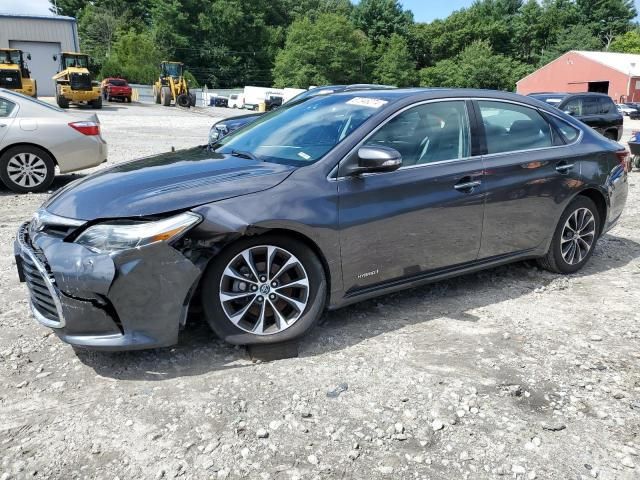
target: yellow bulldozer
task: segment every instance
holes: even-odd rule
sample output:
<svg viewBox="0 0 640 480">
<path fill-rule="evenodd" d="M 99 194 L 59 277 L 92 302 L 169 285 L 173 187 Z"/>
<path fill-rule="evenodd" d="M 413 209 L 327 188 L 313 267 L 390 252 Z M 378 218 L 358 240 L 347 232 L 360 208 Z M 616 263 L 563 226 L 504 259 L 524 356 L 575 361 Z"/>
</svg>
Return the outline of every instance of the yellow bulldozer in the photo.
<svg viewBox="0 0 640 480">
<path fill-rule="evenodd" d="M 37 98 L 37 85 L 35 79 L 31 78 L 30 70 L 27 67 L 24 60 L 24 52 L 18 49 L 4 48 L 0 48 L 0 88 L 4 88 Z M 27 52 L 26 58 L 31 61 L 31 56 Z"/>
<path fill-rule="evenodd" d="M 60 108 L 68 108 L 70 102 L 77 103 L 85 102 L 93 108 L 98 109 L 102 108 L 102 99 L 100 82 L 94 81 L 89 71 L 89 56 L 78 52 L 62 52 L 60 55 L 60 65 L 58 73 L 52 77 L 56 84 L 56 102 Z M 58 57 L 54 56 L 54 62 Z"/>
<path fill-rule="evenodd" d="M 163 61 L 160 66 L 160 74 L 158 79 L 153 86 L 153 95 L 156 103 L 169 106 L 173 103 L 178 106 L 183 107 L 187 107 L 195 106 L 196 102 L 196 95 L 189 92 L 188 83 L 183 74 L 183 63 L 175 62 Z"/>
</svg>

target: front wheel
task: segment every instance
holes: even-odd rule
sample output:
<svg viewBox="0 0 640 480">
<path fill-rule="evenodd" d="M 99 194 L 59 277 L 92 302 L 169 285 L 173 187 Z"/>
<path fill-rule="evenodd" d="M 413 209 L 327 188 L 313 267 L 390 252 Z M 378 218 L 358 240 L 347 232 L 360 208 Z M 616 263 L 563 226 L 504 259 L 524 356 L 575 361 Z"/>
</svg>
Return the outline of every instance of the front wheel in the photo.
<svg viewBox="0 0 640 480">
<path fill-rule="evenodd" d="M 95 100 L 90 101 L 89 104 L 93 109 L 101 109 L 103 105 L 102 96 L 98 96 Z"/>
<path fill-rule="evenodd" d="M 226 248 L 209 266 L 204 275 L 201 294 L 205 316 L 213 331 L 222 339 L 230 343 L 240 345 L 279 343 L 296 339 L 310 330 L 317 322 L 324 310 L 326 294 L 326 281 L 323 267 L 317 256 L 303 243 L 284 236 L 267 234 L 257 237 L 243 239 Z"/>
<path fill-rule="evenodd" d="M 548 253 L 538 261 L 542 267 L 552 272 L 566 274 L 577 272 L 585 265 L 593 253 L 600 231 L 600 218 L 598 210 L 592 200 L 584 196 L 577 196 L 569 205 L 561 216 L 557 226 Z"/>
<path fill-rule="evenodd" d="M 0 157 L 0 179 L 8 188 L 17 193 L 38 192 L 44 191 L 50 186 L 53 181 L 55 173 L 55 164 L 53 158 L 45 151 L 37 147 L 28 145 L 23 145 L 10 148 Z"/>
</svg>

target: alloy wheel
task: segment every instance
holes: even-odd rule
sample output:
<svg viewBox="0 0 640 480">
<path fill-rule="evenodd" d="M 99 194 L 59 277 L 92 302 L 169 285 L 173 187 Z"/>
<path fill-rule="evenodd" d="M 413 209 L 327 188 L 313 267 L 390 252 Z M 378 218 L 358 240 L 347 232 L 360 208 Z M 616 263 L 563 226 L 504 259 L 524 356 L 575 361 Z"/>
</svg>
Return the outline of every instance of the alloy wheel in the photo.
<svg viewBox="0 0 640 480">
<path fill-rule="evenodd" d="M 220 281 L 219 292 L 220 303 L 229 321 L 242 330 L 257 335 L 269 335 L 281 332 L 292 326 L 304 314 L 309 298 L 309 278 L 301 261 L 294 255 L 285 249 L 271 245 L 261 245 L 247 248 L 234 257 L 225 267 Z"/>
<path fill-rule="evenodd" d="M 28 188 L 36 187 L 42 184 L 45 180 L 47 176 L 47 166 L 41 157 L 35 154 L 34 153 L 19 153 L 10 158 L 7 167 L 7 174 L 10 180 L 21 187 Z"/>
<path fill-rule="evenodd" d="M 562 232 L 561 241 L 561 253 L 564 260 L 567 264 L 572 265 L 580 263 L 587 255 L 591 249 L 595 240 L 596 226 L 594 215 L 588 208 L 579 208 L 572 213 L 567 219 Z"/>
</svg>

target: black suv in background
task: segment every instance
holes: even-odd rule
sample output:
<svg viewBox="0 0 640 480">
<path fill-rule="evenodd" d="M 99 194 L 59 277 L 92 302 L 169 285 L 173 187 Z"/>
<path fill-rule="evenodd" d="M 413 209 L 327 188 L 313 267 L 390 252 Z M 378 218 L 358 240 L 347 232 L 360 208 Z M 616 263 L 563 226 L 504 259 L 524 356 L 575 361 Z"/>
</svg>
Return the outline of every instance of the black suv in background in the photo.
<svg viewBox="0 0 640 480">
<path fill-rule="evenodd" d="M 578 93 L 574 94 L 564 93 L 534 93 L 529 96 L 545 102 L 580 120 L 611 140 L 618 141 L 622 137 L 623 127 L 623 116 L 617 109 L 614 102 L 608 95 L 600 93 Z"/>
</svg>

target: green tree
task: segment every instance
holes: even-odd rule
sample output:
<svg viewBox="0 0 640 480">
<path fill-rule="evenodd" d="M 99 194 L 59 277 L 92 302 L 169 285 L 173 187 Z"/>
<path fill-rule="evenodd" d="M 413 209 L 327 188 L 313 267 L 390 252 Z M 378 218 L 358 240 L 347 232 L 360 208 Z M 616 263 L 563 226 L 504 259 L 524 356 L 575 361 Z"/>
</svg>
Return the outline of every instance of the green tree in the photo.
<svg viewBox="0 0 640 480">
<path fill-rule="evenodd" d="M 458 55 L 451 59 L 441 60 L 432 67 L 423 68 L 420 72 L 421 86 L 430 87 L 481 88 L 503 90 L 514 90 L 516 81 L 531 71 L 531 67 L 501 54 L 495 54 L 489 44 L 483 41 L 477 41 L 467 47 Z"/>
<path fill-rule="evenodd" d="M 589 26 L 593 34 L 601 40 L 607 50 L 615 37 L 624 33 L 630 28 L 630 22 L 636 17 L 637 13 L 632 0 L 576 0 L 577 7 L 584 24 Z"/>
<path fill-rule="evenodd" d="M 152 84 L 159 75 L 159 64 L 165 57 L 165 52 L 159 48 L 151 32 L 147 31 L 139 32 L 132 29 L 120 35 L 118 39 L 114 44 L 111 51 L 102 68 L 101 73 L 103 77 L 114 76 L 121 76 L 134 83 Z"/>
<path fill-rule="evenodd" d="M 640 54 L 640 29 L 635 29 L 627 32 L 625 34 L 615 38 L 612 42 L 610 46 L 610 50 L 614 52 L 627 53 L 631 53 Z"/>
<path fill-rule="evenodd" d="M 63 15 L 67 16 L 78 17 L 81 11 L 86 5 L 90 3 L 89 0 L 56 0 L 57 10 L 54 4 L 54 0 L 49 0 L 50 6 L 50 11 L 55 14 Z"/>
<path fill-rule="evenodd" d="M 398 0 L 361 0 L 354 8 L 352 14 L 352 20 L 355 26 L 365 33 L 374 46 L 376 46 L 395 33 L 406 37 L 413 22 L 413 16 L 412 12 L 404 10 L 401 4 Z"/>
<path fill-rule="evenodd" d="M 383 41 L 379 49 L 382 52 L 376 64 L 373 74 L 375 82 L 388 85 L 394 85 L 400 87 L 415 86 L 416 78 L 416 65 L 410 53 L 406 40 L 401 36 L 397 34 L 392 34 L 390 38 Z"/>
<path fill-rule="evenodd" d="M 582 25 L 574 25 L 564 32 L 560 33 L 556 41 L 550 48 L 544 51 L 540 58 L 539 65 L 541 66 L 548 63 L 567 52 L 573 50 L 600 50 L 602 47 L 602 41 L 593 35 L 591 30 L 588 26 Z"/>
<path fill-rule="evenodd" d="M 116 40 L 117 36 L 127 23 L 127 19 L 128 15 L 116 15 L 111 9 L 91 4 L 87 4 L 81 12 L 78 22 L 78 29 L 80 40 L 80 47 L 82 52 L 90 55 L 95 71 L 99 71 L 109 55 L 111 51 L 112 46 Z"/>
<path fill-rule="evenodd" d="M 305 18 L 295 21 L 288 29 L 285 47 L 277 54 L 273 71 L 275 86 L 305 88 L 311 85 L 320 85 L 333 83 L 346 84 L 366 81 L 369 77 L 367 69 L 370 56 L 370 45 L 365 35 L 354 27 L 346 17 L 335 14 L 320 14 L 315 21 Z"/>
</svg>

